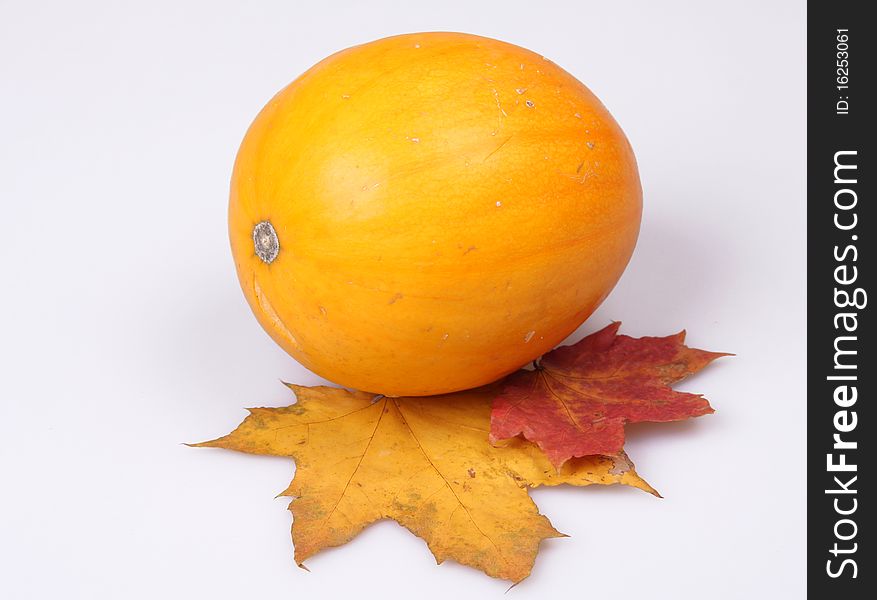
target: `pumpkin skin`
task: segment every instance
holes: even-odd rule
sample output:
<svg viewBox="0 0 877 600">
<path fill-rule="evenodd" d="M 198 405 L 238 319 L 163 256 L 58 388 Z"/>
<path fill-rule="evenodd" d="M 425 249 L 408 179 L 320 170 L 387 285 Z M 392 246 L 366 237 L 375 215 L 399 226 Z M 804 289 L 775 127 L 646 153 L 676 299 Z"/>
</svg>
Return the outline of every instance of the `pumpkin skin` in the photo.
<svg viewBox="0 0 877 600">
<path fill-rule="evenodd" d="M 229 215 L 231 245 L 242 290 L 261 325 L 281 347 L 310 370 L 342 386 L 393 396 L 436 394 L 471 388 L 497 380 L 553 348 L 589 317 L 618 281 L 634 249 L 641 218 L 641 188 L 634 154 L 623 132 L 600 101 L 577 79 L 537 53 L 496 40 L 460 33 L 420 33 L 387 38 L 345 50 L 321 61 L 277 94 L 257 116 L 240 147 L 232 176 Z M 280 246 L 270 263 L 257 255 L 253 228 L 268 221 Z"/>
</svg>

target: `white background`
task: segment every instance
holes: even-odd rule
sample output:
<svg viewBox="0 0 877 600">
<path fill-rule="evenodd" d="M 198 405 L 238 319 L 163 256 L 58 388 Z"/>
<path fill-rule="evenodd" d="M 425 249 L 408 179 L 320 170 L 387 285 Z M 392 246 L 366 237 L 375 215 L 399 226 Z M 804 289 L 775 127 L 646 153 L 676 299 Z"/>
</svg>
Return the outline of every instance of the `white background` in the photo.
<svg viewBox="0 0 877 600">
<path fill-rule="evenodd" d="M 531 598 L 678 599 L 801 598 L 804 590 L 804 2 L 635 2 L 260 2 L 175 1 L 43 3 L 3 1 L 0 5 L 0 277 L 0 597 L 11 599 L 298 598 Z M 640 164 L 646 202 L 642 233 L 633 261 L 614 293 L 574 338 L 618 318 L 629 335 L 665 335 L 687 327 L 691 346 L 737 353 L 680 386 L 707 395 L 718 414 L 683 424 L 630 426 L 628 449 L 642 474 L 666 496 L 662 501 L 630 488 L 548 489 L 532 493 L 544 514 L 571 537 L 544 542 L 531 577 L 505 595 L 508 584 L 454 563 L 436 566 L 424 543 L 391 521 L 372 526 L 351 543 L 310 559 L 311 574 L 294 566 L 285 499 L 273 499 L 294 473 L 291 461 L 181 446 L 229 432 L 250 405 L 283 406 L 291 401 L 278 379 L 314 385 L 320 381 L 286 356 L 257 326 L 238 288 L 226 236 L 227 186 L 237 145 L 252 118 L 271 95 L 319 59 L 341 48 L 388 35 L 419 30 L 461 30 L 503 39 L 543 53 L 585 82 L 607 105 L 630 137 Z"/>
</svg>

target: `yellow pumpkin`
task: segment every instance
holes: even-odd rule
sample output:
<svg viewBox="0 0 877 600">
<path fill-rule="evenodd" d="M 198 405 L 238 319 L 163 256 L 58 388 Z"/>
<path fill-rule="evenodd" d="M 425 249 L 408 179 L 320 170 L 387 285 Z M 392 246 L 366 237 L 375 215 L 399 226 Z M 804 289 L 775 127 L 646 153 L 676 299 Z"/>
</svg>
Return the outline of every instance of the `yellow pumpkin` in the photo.
<svg viewBox="0 0 877 600">
<path fill-rule="evenodd" d="M 259 322 L 278 344 L 310 370 L 342 386 L 389 395 L 430 395 L 475 387 L 492 381 L 528 363 L 563 340 L 593 312 L 617 282 L 635 247 L 641 216 L 641 189 L 634 154 L 621 129 L 598 99 L 574 77 L 537 53 L 497 40 L 460 33 L 420 33 L 387 38 L 345 50 L 321 61 L 277 94 L 258 115 L 242 142 L 232 176 L 229 215 L 231 245 L 242 289 Z"/>
</svg>

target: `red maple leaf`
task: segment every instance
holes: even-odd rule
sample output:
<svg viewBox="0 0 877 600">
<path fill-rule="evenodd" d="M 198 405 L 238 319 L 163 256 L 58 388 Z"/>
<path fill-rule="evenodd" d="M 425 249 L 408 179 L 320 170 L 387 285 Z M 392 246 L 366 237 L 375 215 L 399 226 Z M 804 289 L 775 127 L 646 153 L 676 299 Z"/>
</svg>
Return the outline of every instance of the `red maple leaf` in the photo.
<svg viewBox="0 0 877 600">
<path fill-rule="evenodd" d="M 624 446 L 624 424 L 635 422 L 664 422 L 681 420 L 714 412 L 704 396 L 672 390 L 670 384 L 698 371 L 717 358 L 728 355 L 690 348 L 684 345 L 685 331 L 666 337 L 635 338 L 616 334 L 621 324 L 616 322 L 572 345 L 560 347 L 543 356 L 532 371 L 521 370 L 506 379 L 492 405 L 490 439 L 493 444 L 520 435 L 538 445 L 558 469 L 571 457 L 617 454 Z"/>
</svg>

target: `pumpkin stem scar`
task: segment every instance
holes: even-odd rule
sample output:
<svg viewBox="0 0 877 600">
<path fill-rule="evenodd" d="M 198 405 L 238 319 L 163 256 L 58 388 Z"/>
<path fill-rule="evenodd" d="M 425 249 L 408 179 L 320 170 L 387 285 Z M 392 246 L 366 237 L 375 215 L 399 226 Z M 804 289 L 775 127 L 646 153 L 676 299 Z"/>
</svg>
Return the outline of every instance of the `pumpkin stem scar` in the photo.
<svg viewBox="0 0 877 600">
<path fill-rule="evenodd" d="M 277 234 L 270 221 L 265 220 L 256 224 L 252 233 L 255 254 L 266 264 L 270 264 L 276 259 L 280 248 Z"/>
</svg>

